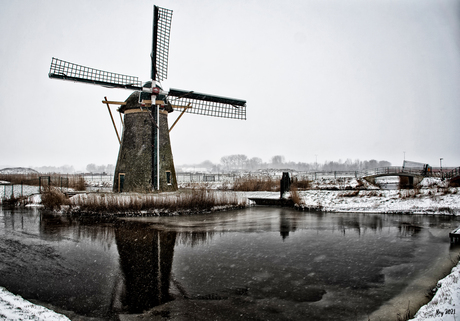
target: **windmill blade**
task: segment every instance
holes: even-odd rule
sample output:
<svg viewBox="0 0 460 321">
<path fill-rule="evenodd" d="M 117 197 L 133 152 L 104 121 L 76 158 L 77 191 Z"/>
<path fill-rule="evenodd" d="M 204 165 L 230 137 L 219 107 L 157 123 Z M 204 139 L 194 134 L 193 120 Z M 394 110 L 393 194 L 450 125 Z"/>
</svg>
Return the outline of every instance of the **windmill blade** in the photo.
<svg viewBox="0 0 460 321">
<path fill-rule="evenodd" d="M 187 108 L 185 112 L 189 113 L 209 116 L 246 120 L 246 101 L 238 99 L 217 96 L 199 93 L 192 91 L 187 91 L 176 89 L 170 89 L 168 96 L 169 101 L 174 108 L 180 108 L 180 106 L 191 106 L 191 108 Z"/>
<path fill-rule="evenodd" d="M 121 88 L 133 90 L 142 90 L 142 82 L 136 77 L 113 73 L 87 67 L 64 61 L 53 57 L 52 60 L 48 77 L 53 78 L 67 80 L 77 82 L 89 83 L 111 88 Z"/>
<path fill-rule="evenodd" d="M 167 78 L 167 72 L 169 48 L 170 29 L 172 17 L 172 10 L 167 9 L 156 6 L 154 6 L 153 33 L 151 61 L 151 80 L 161 81 Z"/>
</svg>

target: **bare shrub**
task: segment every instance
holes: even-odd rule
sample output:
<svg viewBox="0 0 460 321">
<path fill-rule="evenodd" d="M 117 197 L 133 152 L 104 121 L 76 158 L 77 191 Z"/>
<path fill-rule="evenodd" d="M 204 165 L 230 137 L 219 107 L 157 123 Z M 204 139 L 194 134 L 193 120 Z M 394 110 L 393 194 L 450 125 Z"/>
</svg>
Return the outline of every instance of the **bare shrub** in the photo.
<svg viewBox="0 0 460 321">
<path fill-rule="evenodd" d="M 55 210 L 59 210 L 60 209 L 62 205 L 68 205 L 70 204 L 69 200 L 59 189 L 52 187 L 49 187 L 45 188 L 41 195 L 41 200 L 42 204 L 45 208 L 46 209 Z"/>
<path fill-rule="evenodd" d="M 73 176 L 69 177 L 69 188 L 72 188 L 77 191 L 85 191 L 86 189 L 85 181 L 84 180 L 83 176 Z"/>
<path fill-rule="evenodd" d="M 298 190 L 296 186 L 291 186 L 290 195 L 289 199 L 290 198 L 294 203 L 294 204 L 299 205 L 303 203 L 303 202 L 298 192 Z"/>
<path fill-rule="evenodd" d="M 39 177 L 49 177 L 49 182 L 51 186 L 60 187 L 66 187 L 81 191 L 86 189 L 84 178 L 80 175 L 73 175 L 51 174 L 30 173 L 28 174 L 0 174 L 0 180 L 8 181 L 12 184 L 18 185 L 21 184 L 35 186 L 39 186 L 40 182 Z M 48 179 L 42 179 L 41 184 L 48 186 Z"/>
<path fill-rule="evenodd" d="M 270 177 L 255 177 L 248 176 L 242 177 L 236 179 L 233 184 L 233 190 L 236 191 L 279 191 L 280 187 L 279 181 L 274 179 Z"/>
<path fill-rule="evenodd" d="M 38 185 L 38 179 L 40 175 L 37 173 L 31 173 L 27 174 L 0 174 L 0 180 L 7 181 L 11 183 L 12 184 L 20 184 L 24 182 L 30 182 L 33 184 L 28 184 L 31 185 Z M 32 183 L 32 182 L 36 182 L 36 184 Z"/>
<path fill-rule="evenodd" d="M 355 197 L 359 195 L 360 191 L 359 190 L 356 190 L 352 191 L 342 192 L 337 196 L 342 197 Z"/>
<path fill-rule="evenodd" d="M 303 177 L 301 178 L 293 178 L 292 186 L 298 189 L 310 189 L 311 187 L 311 181 L 307 179 L 309 178 Z"/>
</svg>

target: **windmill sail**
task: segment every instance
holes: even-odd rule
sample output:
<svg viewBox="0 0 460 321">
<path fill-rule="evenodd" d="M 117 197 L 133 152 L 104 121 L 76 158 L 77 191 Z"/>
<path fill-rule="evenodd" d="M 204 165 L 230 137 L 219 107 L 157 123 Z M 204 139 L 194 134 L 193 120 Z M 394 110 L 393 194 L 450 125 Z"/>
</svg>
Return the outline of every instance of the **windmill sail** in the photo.
<svg viewBox="0 0 460 321">
<path fill-rule="evenodd" d="M 185 110 L 187 113 L 226 118 L 246 120 L 246 101 L 238 99 L 217 96 L 199 93 L 192 91 L 187 91 L 176 89 L 170 89 L 168 96 L 169 102 L 176 108 L 182 108 L 176 106 L 191 106 Z"/>
<path fill-rule="evenodd" d="M 48 77 L 78 82 L 81 82 L 99 85 L 112 88 L 121 88 L 135 90 L 142 90 L 142 83 L 137 77 L 124 75 L 105 71 L 79 65 L 58 59 L 53 57 L 52 60 Z"/>
<path fill-rule="evenodd" d="M 166 9 L 154 5 L 153 39 L 152 42 L 151 65 L 151 80 L 161 81 L 167 78 L 167 73 L 169 49 L 170 30 L 172 18 L 172 10 Z"/>
</svg>

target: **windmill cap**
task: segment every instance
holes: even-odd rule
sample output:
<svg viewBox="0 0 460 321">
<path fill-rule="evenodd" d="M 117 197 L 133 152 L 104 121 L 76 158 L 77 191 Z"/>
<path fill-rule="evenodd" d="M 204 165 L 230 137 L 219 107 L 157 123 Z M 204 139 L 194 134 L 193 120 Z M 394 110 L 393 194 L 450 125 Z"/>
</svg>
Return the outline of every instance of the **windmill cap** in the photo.
<svg viewBox="0 0 460 321">
<path fill-rule="evenodd" d="M 132 109 L 139 109 L 141 108 L 141 104 L 139 102 L 140 93 L 139 91 L 135 91 L 125 100 L 126 104 L 127 105 L 123 105 L 117 110 L 122 113 L 123 113 L 127 110 Z"/>
</svg>

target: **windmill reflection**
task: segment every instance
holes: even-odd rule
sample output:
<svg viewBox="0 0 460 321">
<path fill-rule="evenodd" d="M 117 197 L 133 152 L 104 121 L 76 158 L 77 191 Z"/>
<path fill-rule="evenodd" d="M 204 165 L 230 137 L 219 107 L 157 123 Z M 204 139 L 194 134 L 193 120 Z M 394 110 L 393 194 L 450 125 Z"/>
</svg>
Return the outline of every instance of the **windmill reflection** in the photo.
<svg viewBox="0 0 460 321">
<path fill-rule="evenodd" d="M 294 216 L 289 212 L 282 210 L 280 213 L 279 230 L 283 241 L 288 237 L 290 232 L 294 232 L 297 230 L 298 216 Z"/>
<path fill-rule="evenodd" d="M 169 292 L 170 277 L 171 273 L 176 236 L 176 232 L 159 230 L 150 228 L 143 223 L 131 222 L 121 222 L 116 225 L 115 235 L 119 254 L 120 265 L 124 278 L 124 290 L 119 294 L 122 303 L 130 313 L 138 313 L 171 300 Z"/>
</svg>

